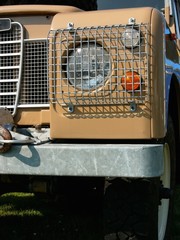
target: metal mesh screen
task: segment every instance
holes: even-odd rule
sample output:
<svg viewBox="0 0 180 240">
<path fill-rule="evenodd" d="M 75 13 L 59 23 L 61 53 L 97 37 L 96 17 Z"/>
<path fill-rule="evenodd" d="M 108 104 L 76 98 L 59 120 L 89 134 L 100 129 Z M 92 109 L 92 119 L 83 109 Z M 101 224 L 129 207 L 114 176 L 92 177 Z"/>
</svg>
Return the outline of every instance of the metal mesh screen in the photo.
<svg viewBox="0 0 180 240">
<path fill-rule="evenodd" d="M 18 23 L 11 22 L 11 29 L 8 31 L 4 31 L 0 32 L 0 106 L 4 108 L 8 108 L 13 115 L 15 114 L 18 107 L 35 107 L 48 106 L 48 88 L 47 65 L 47 39 L 25 40 L 23 38 L 23 30 L 22 26 Z"/>
<path fill-rule="evenodd" d="M 149 57 L 149 35 L 148 26 L 145 24 L 137 24 L 135 25 L 121 25 L 100 27 L 63 29 L 50 31 L 49 36 L 49 70 L 50 92 L 50 100 L 55 103 L 57 102 L 62 105 L 105 105 L 128 104 L 129 102 L 144 103 L 149 97 L 149 77 L 148 73 L 149 63 L 148 61 Z M 134 90 L 129 90 L 124 87 L 128 84 L 126 74 L 131 71 L 138 75 L 140 83 L 138 88 Z M 127 29 L 131 33 L 135 29 L 140 38 L 136 43 L 134 38 L 130 39 L 124 33 Z M 134 76 L 132 74 L 132 87 L 136 84 Z M 91 47 L 94 46 L 94 53 L 92 53 Z M 135 42 L 137 46 L 131 46 Z M 97 79 L 101 77 L 101 82 Z M 92 82 L 96 80 L 96 84 Z M 94 84 L 92 88 L 92 83 Z"/>
<path fill-rule="evenodd" d="M 30 106 L 33 105 L 33 106 L 41 104 L 47 104 L 48 102 L 48 91 L 47 86 L 48 88 L 47 71 L 47 41 L 45 40 L 33 40 L 29 41 L 25 41 L 24 46 L 24 53 L 23 70 L 21 88 L 20 97 L 19 102 L 20 106 L 26 104 Z"/>
</svg>

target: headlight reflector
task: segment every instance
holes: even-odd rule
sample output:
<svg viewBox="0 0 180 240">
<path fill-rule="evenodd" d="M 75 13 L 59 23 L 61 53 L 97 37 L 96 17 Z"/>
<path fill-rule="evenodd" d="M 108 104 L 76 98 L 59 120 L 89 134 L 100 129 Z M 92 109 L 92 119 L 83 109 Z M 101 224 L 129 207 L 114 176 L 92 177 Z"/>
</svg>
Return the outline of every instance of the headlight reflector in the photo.
<svg viewBox="0 0 180 240">
<path fill-rule="evenodd" d="M 127 28 L 122 34 L 122 41 L 123 45 L 127 48 L 135 47 L 139 45 L 140 41 L 140 32 L 133 28 Z"/>
<path fill-rule="evenodd" d="M 73 87 L 78 88 L 84 90 L 88 90 L 95 89 L 99 87 L 104 85 L 107 78 L 110 74 L 111 70 L 111 64 L 110 53 L 99 44 L 95 43 L 83 43 L 74 49 L 69 55 L 67 66 L 67 72 L 68 80 Z"/>
</svg>

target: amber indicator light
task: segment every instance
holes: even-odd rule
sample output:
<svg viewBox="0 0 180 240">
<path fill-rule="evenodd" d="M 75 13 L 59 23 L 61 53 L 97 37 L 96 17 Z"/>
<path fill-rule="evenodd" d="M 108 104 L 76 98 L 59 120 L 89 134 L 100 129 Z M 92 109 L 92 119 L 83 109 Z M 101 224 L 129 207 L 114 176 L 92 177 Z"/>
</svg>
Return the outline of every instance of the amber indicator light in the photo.
<svg viewBox="0 0 180 240">
<path fill-rule="evenodd" d="M 128 91 L 131 91 L 136 90 L 140 87 L 141 79 L 140 75 L 137 72 L 133 71 L 128 71 L 130 72 L 126 72 L 125 76 L 121 78 L 121 84 L 124 89 Z"/>
</svg>

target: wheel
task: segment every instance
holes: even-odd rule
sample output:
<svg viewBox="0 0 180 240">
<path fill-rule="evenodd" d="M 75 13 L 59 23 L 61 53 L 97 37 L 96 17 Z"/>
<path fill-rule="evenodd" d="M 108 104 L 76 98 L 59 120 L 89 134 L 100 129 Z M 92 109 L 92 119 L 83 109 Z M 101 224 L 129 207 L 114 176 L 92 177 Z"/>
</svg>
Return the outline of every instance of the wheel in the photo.
<svg viewBox="0 0 180 240">
<path fill-rule="evenodd" d="M 96 10 L 97 8 L 97 0 L 91 0 L 87 1 L 81 0 L 5 0 L 1 2 L 0 5 L 9 5 L 26 4 L 40 4 L 57 5 L 63 5 L 74 6 L 81 9 L 88 11 L 92 10 Z"/>
<path fill-rule="evenodd" d="M 127 179 L 114 179 L 106 189 L 104 200 L 104 240 L 135 240 L 139 239 L 144 240 L 157 240 L 154 235 L 155 230 L 156 231 L 157 226 L 156 222 L 152 223 L 152 219 L 148 216 L 153 212 L 157 213 L 153 204 L 154 199 L 157 202 L 154 196 L 157 197 L 156 188 L 153 187 L 154 183 L 153 181 L 146 179 L 137 179 L 133 180 Z"/>
<path fill-rule="evenodd" d="M 169 117 L 167 135 L 165 139 L 164 158 L 164 173 L 160 178 L 146 179 L 123 179 L 119 178 L 112 180 L 114 181 L 107 182 L 105 189 L 104 202 L 104 240 L 167 240 L 171 239 L 171 227 L 173 204 L 173 191 L 175 179 L 175 160 L 176 156 L 175 151 L 175 143 L 173 123 Z"/>
<path fill-rule="evenodd" d="M 174 197 L 173 193 L 175 185 L 176 159 L 175 135 L 173 122 L 170 116 L 169 115 L 168 121 L 168 125 L 167 134 L 165 139 L 166 145 L 165 143 L 164 156 L 164 174 L 160 177 L 161 184 L 164 188 L 160 188 L 160 197 L 161 203 L 159 207 L 158 222 L 158 239 L 161 240 L 167 240 L 171 239 L 171 230 L 173 214 L 173 207 Z"/>
</svg>

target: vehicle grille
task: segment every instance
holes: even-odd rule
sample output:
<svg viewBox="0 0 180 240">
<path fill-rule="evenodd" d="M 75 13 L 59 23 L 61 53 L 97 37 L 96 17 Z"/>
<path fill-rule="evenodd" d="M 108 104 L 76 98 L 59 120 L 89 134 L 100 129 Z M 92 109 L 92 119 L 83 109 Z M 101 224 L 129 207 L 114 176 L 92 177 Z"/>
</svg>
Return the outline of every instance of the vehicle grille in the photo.
<svg viewBox="0 0 180 240">
<path fill-rule="evenodd" d="M 49 35 L 49 70 L 50 92 L 50 100 L 54 103 L 58 103 L 65 106 L 72 105 L 76 106 L 77 105 L 81 106 L 90 105 L 107 105 L 128 104 L 133 102 L 139 104 L 143 104 L 149 97 L 150 88 L 149 83 L 149 37 L 148 24 L 137 24 L 135 25 L 121 25 L 85 28 L 52 30 Z M 105 80 L 102 85 L 98 85 L 94 88 L 84 89 L 76 86 L 76 82 L 77 70 L 75 69 L 71 76 L 75 76 L 73 80 L 68 78 L 69 55 L 84 44 L 88 47 L 91 44 L 97 44 L 108 53 L 111 60 L 111 72 Z M 141 81 L 140 87 L 137 89 L 128 91 L 122 87 L 122 79 L 128 71 L 133 71 L 139 74 Z M 135 29 L 139 32 L 141 39 L 135 47 L 125 47 L 123 42 L 126 42 L 123 33 L 128 28 Z M 83 57 L 79 56 L 79 64 L 83 65 Z M 78 79 L 80 83 L 79 86 L 83 85 L 83 79 Z M 90 66 L 86 68 L 90 71 L 87 75 L 91 76 Z M 78 72 L 81 77 L 82 75 L 82 69 Z M 105 75 L 105 70 L 101 69 L 103 75 Z M 89 61 L 90 57 L 86 56 Z M 97 59 L 97 55 L 96 53 L 95 59 Z"/>
<path fill-rule="evenodd" d="M 22 63 L 23 41 L 23 31 L 22 26 L 18 23 L 12 23 L 11 26 L 11 30 L 7 31 L 4 31 L 0 33 L 0 103 L 1 107 L 6 107 L 11 109 L 13 115 L 14 113 L 15 115 L 18 99 L 19 91 L 22 67 Z"/>
<path fill-rule="evenodd" d="M 40 107 L 48 105 L 48 93 L 47 89 L 48 85 L 47 74 L 47 39 L 37 40 L 23 40 L 23 28 L 19 23 L 13 22 L 11 24 L 11 29 L 8 31 L 4 31 L 0 32 L 0 107 L 4 108 L 8 108 L 12 115 L 15 115 L 17 108 L 24 107 Z"/>
<path fill-rule="evenodd" d="M 48 91 L 47 86 L 48 88 L 47 71 L 47 41 L 45 40 L 29 40 L 24 42 L 24 55 L 22 79 L 20 97 L 19 102 L 19 106 L 24 107 L 22 106 L 27 105 L 31 106 L 47 104 L 48 102 Z"/>
</svg>

